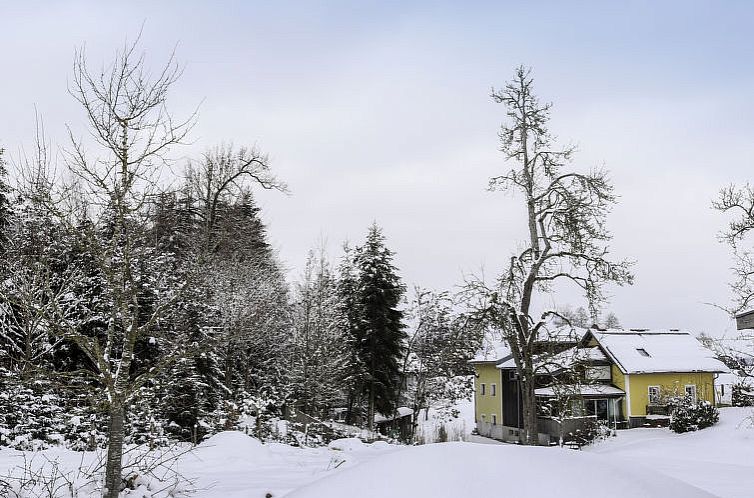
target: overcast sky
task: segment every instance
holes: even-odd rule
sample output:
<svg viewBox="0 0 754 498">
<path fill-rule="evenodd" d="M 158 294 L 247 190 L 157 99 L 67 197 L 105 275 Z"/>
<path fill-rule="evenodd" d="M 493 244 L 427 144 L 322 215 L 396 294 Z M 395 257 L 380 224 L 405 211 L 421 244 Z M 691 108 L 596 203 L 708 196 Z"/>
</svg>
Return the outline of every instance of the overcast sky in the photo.
<svg viewBox="0 0 754 498">
<path fill-rule="evenodd" d="M 484 190 L 489 176 L 508 170 L 498 150 L 497 133 L 505 109 L 489 100 L 490 86 L 502 86 L 519 63 L 532 66 L 540 99 L 554 103 L 551 129 L 563 143 L 578 143 L 575 170 L 605 165 L 621 198 L 608 223 L 614 234 L 613 254 L 637 260 L 635 286 L 612 290 L 611 308 L 626 326 L 682 328 L 719 335 L 734 328 L 724 314 L 705 303 L 729 304 L 730 252 L 715 239 L 726 218 L 709 207 L 720 186 L 751 179 L 754 126 L 753 5 L 748 2 L 630 2 L 514 2 L 200 2 L 0 2 L 0 142 L 13 156 L 34 137 L 34 105 L 44 117 L 50 139 L 62 143 L 65 123 L 83 131 L 83 115 L 66 92 L 75 47 L 86 44 L 91 63 L 102 63 L 144 24 L 143 47 L 155 66 L 164 61 L 177 42 L 177 57 L 187 67 L 171 98 L 174 115 L 185 115 L 202 102 L 193 146 L 175 152 L 188 157 L 223 141 L 258 146 L 270 154 L 276 172 L 291 185 L 292 196 L 263 192 L 258 196 L 273 244 L 295 277 L 309 248 L 324 237 L 334 257 L 345 239 L 359 243 L 373 219 L 383 227 L 406 284 L 451 290 L 470 272 L 497 273 L 524 235 L 520 199 Z M 554 305 L 577 304 L 570 293 L 552 296 Z"/>
</svg>

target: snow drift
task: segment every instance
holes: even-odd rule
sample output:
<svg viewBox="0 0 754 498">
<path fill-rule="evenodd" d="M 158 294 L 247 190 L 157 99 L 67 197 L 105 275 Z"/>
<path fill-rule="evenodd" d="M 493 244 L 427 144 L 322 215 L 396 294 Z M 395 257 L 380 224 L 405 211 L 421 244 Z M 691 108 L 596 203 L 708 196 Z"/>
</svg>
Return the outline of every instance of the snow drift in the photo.
<svg viewBox="0 0 754 498">
<path fill-rule="evenodd" d="M 518 498 L 539 498 L 546 496 L 569 498 L 603 497 L 608 489 L 611 498 L 670 497 L 698 498 L 715 496 L 705 491 L 670 477 L 645 468 L 635 470 L 611 465 L 608 460 L 592 454 L 563 449 L 465 443 L 442 443 L 411 448 L 386 454 L 364 464 L 353 467 L 310 484 L 286 496 L 290 498 L 349 498 L 357 495 L 361 498 L 380 498 L 388 496 L 392 498 L 488 496 L 514 496 Z"/>
</svg>

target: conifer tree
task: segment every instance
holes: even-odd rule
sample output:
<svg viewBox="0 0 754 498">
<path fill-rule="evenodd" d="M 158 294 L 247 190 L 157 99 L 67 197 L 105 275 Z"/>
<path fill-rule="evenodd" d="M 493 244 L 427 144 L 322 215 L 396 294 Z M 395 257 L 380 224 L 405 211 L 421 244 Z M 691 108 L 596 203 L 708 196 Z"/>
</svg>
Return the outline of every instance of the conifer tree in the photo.
<svg viewBox="0 0 754 498">
<path fill-rule="evenodd" d="M 360 403 L 363 385 L 364 369 L 361 359 L 355 347 L 360 314 L 359 310 L 357 290 L 358 286 L 358 277 L 355 262 L 355 251 L 347 243 L 343 245 L 343 252 L 337 272 L 337 284 L 338 308 L 343 321 L 343 325 L 346 337 L 350 338 L 349 358 L 347 370 L 348 374 L 343 386 L 347 399 L 347 405 L 345 420 L 347 424 L 354 424 L 357 415 L 356 410 Z"/>
<path fill-rule="evenodd" d="M 7 171 L 4 158 L 4 149 L 0 147 L 0 255 L 5 253 L 8 241 L 7 231 L 12 215 L 11 189 L 7 182 Z"/>
<path fill-rule="evenodd" d="M 357 306 L 359 313 L 359 319 L 356 330 L 355 347 L 358 355 L 365 369 L 363 390 L 367 400 L 367 423 L 369 428 L 373 429 L 375 412 L 391 413 L 395 406 L 395 398 L 400 380 L 399 365 L 404 346 L 405 334 L 402 319 L 404 314 L 398 307 L 405 290 L 393 262 L 393 253 L 385 246 L 385 239 L 380 228 L 375 223 L 370 227 L 365 243 L 357 251 L 355 260 L 358 274 L 357 287 Z"/>
</svg>

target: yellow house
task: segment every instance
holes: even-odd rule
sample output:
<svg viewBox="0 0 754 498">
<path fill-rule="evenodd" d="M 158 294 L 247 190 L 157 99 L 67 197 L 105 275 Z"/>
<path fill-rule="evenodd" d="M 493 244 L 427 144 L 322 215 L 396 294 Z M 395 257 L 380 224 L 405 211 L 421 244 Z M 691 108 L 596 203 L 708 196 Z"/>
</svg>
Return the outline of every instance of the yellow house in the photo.
<svg viewBox="0 0 754 498">
<path fill-rule="evenodd" d="M 474 388 L 475 396 L 475 420 L 477 429 L 480 434 L 498 439 L 504 439 L 502 432 L 503 428 L 502 395 L 501 389 L 503 385 L 502 378 L 502 370 L 496 367 L 501 361 L 511 357 L 508 350 L 503 344 L 495 344 L 475 357 L 471 362 L 475 370 Z"/>
<path fill-rule="evenodd" d="M 717 374 L 727 372 L 727 367 L 721 362 L 690 333 L 678 330 L 660 330 L 633 329 L 629 330 L 589 330 L 582 340 L 582 346 L 599 348 L 611 362 L 611 383 L 625 392 L 620 407 L 624 418 L 631 427 L 643 425 L 648 418 L 663 415 L 665 399 L 669 396 L 689 396 L 695 400 L 704 400 L 715 404 L 715 381 Z"/>
<path fill-rule="evenodd" d="M 609 330 L 587 329 L 570 329 L 577 331 L 580 340 L 562 346 L 555 355 L 543 355 L 542 363 L 550 365 L 564 358 L 562 372 L 569 368 L 568 362 L 578 361 L 589 381 L 573 387 L 578 398 L 583 404 L 582 411 L 585 417 L 592 417 L 618 428 L 637 427 L 667 416 L 667 397 L 688 395 L 694 399 L 715 402 L 715 377 L 728 369 L 690 333 L 677 330 L 613 329 Z M 498 346 L 471 360 L 475 370 L 475 414 L 477 431 L 482 435 L 503 440 L 517 440 L 521 426 L 521 408 L 520 387 L 511 355 L 504 347 Z M 540 405 L 546 405 L 558 395 L 557 378 L 559 371 L 555 369 L 538 373 L 536 394 Z M 557 427 L 553 417 L 542 415 L 539 420 L 540 439 L 545 443 L 563 428 Z M 566 423 L 559 419 L 558 424 Z"/>
</svg>

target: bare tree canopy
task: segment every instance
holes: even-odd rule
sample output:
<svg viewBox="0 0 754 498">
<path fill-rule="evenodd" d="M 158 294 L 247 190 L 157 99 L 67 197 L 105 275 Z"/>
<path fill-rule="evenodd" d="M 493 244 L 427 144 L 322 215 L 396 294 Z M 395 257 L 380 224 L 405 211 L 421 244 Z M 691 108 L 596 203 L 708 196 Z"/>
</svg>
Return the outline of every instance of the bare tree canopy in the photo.
<svg viewBox="0 0 754 498">
<path fill-rule="evenodd" d="M 268 190 L 277 190 L 284 193 L 288 192 L 288 186 L 271 172 L 268 155 L 262 153 L 255 147 L 242 147 L 237 149 L 231 144 L 223 144 L 206 151 L 200 164 L 189 164 L 186 174 L 190 197 L 198 204 L 194 209 L 205 225 L 205 252 L 212 252 L 218 213 L 220 207 L 244 196 L 252 186 L 258 186 Z"/>
<path fill-rule="evenodd" d="M 166 107 L 169 91 L 182 72 L 172 56 L 155 74 L 147 67 L 144 55 L 137 52 L 139 38 L 117 53 L 112 64 L 92 73 L 83 49 L 77 51 L 74 62 L 73 81 L 69 91 L 82 107 L 86 116 L 94 153 L 90 154 L 86 144 L 69 129 L 71 146 L 64 156 L 68 169 L 79 180 L 85 204 L 99 206 L 90 223 L 75 231 L 94 258 L 96 269 L 102 276 L 106 293 L 107 330 L 104 338 L 85 335 L 63 316 L 57 317 L 59 325 L 66 337 L 76 343 L 92 362 L 106 394 L 109 416 L 106 479 L 106 497 L 117 498 L 120 490 L 124 432 L 125 404 L 145 380 L 132 375 L 136 341 L 153 331 L 168 307 L 180 294 L 182 284 L 171 279 L 159 266 L 166 263 L 165 257 L 154 255 L 144 241 L 148 231 L 147 202 L 159 193 L 157 182 L 172 147 L 183 144 L 194 123 L 194 114 L 183 120 L 175 120 Z M 145 284 L 156 290 L 155 302 L 146 307 L 139 297 Z M 157 281 L 149 282 L 149 275 L 158 275 Z"/>
<path fill-rule="evenodd" d="M 494 286 L 478 281 L 471 282 L 469 288 L 481 300 L 478 307 L 492 326 L 500 331 L 512 351 L 524 390 L 524 431 L 526 444 L 537 444 L 533 359 L 547 336 L 547 319 L 557 315 L 557 311 L 545 310 L 540 317 L 532 317 L 533 299 L 537 293 L 549 293 L 557 281 L 570 282 L 582 290 L 593 316 L 604 299 L 603 285 L 608 282 L 623 285 L 632 283 L 631 262 L 610 259 L 608 246 L 611 236 L 606 226 L 606 217 L 617 198 L 605 170 L 597 169 L 584 173 L 566 170 L 576 150 L 572 147 L 558 148 L 547 127 L 550 117 L 551 104 L 541 104 L 533 92 L 533 81 L 530 68 L 518 67 L 513 78 L 503 89 L 491 91 L 493 100 L 505 107 L 508 119 L 499 132 L 502 154 L 512 168 L 505 173 L 490 179 L 489 188 L 520 195 L 525 209 L 527 236 L 520 251 L 511 256 L 509 264 L 498 278 Z"/>
<path fill-rule="evenodd" d="M 754 186 L 747 183 L 742 187 L 731 185 L 722 189 L 713 204 L 713 208 L 732 216 L 726 229 L 719 234 L 719 239 L 731 247 L 734 259 L 733 274 L 733 281 L 730 285 L 733 295 L 733 305 L 729 308 L 724 306 L 725 310 L 732 314 L 747 310 L 752 307 L 754 300 L 754 257 L 750 235 L 754 229 Z"/>
</svg>

